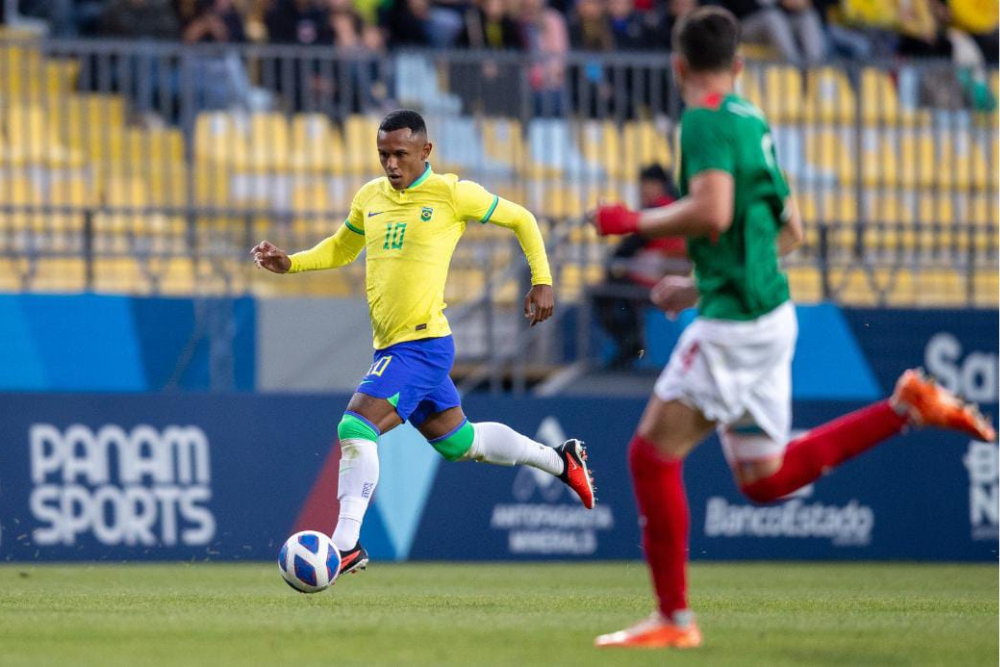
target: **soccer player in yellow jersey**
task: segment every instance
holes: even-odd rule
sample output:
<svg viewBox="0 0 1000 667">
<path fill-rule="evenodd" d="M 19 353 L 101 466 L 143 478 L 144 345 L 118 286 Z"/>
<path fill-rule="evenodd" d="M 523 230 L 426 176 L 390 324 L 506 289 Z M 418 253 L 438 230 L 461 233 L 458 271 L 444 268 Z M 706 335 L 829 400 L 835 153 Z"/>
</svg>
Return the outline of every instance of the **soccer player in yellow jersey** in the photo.
<svg viewBox="0 0 1000 667">
<path fill-rule="evenodd" d="M 451 256 L 467 224 L 496 224 L 513 230 L 532 270 L 532 287 L 525 299 L 524 311 L 532 326 L 550 318 L 554 307 L 552 280 L 544 246 L 535 218 L 527 209 L 492 194 L 476 182 L 459 180 L 454 174 L 435 174 L 427 161 L 432 149 L 423 118 L 412 110 L 395 110 L 383 118 L 377 134 L 377 147 L 385 176 L 368 182 L 356 193 L 346 220 L 336 233 L 311 249 L 290 255 L 265 240 L 251 250 L 256 266 L 281 274 L 344 267 L 366 250 L 366 287 L 375 347 L 373 363 L 357 387 L 338 426 L 341 455 L 338 494 L 340 509 L 333 541 L 342 554 L 341 574 L 365 568 L 369 557 L 359 541 L 361 523 L 378 480 L 379 466 L 376 444 L 380 435 L 409 420 L 441 455 L 449 461 L 479 461 L 502 465 L 529 465 L 558 477 L 575 491 L 588 509 L 594 506 L 594 491 L 583 444 L 572 438 L 556 449 L 544 446 L 498 422 L 470 423 L 464 414 L 457 390 L 449 376 L 454 357 L 454 344 L 444 310 L 444 289 Z"/>
</svg>

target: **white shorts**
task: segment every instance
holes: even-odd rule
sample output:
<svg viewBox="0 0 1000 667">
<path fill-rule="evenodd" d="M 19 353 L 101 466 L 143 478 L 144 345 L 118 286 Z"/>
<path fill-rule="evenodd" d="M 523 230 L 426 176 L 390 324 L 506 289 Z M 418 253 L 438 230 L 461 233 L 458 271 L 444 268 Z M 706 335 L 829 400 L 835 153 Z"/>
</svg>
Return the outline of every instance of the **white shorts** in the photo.
<svg viewBox="0 0 1000 667">
<path fill-rule="evenodd" d="M 654 393 L 663 401 L 679 400 L 701 412 L 705 418 L 717 423 L 725 454 L 729 462 L 763 460 L 781 455 L 788 440 L 791 423 L 791 366 L 798 330 L 794 306 L 788 302 L 751 322 L 696 318 L 681 335 L 668 364 L 655 383 Z"/>
</svg>

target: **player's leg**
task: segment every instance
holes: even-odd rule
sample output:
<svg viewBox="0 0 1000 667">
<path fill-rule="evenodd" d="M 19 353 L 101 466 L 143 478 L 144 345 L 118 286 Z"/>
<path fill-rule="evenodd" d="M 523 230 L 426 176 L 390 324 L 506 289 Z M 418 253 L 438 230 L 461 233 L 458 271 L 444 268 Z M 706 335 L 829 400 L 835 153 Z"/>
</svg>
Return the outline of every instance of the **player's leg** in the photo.
<svg viewBox="0 0 1000 667">
<path fill-rule="evenodd" d="M 995 438 L 995 433 L 986 419 L 945 390 L 926 379 L 917 371 L 908 371 L 901 376 L 891 397 L 822 425 L 789 443 L 782 457 L 780 449 L 769 448 L 766 435 L 741 433 L 736 429 L 727 429 L 721 434 L 733 467 L 737 482 L 744 494 L 756 502 L 773 502 L 814 481 L 829 470 L 898 434 L 908 425 L 928 425 L 959 430 L 977 438 L 988 441 Z"/>
<path fill-rule="evenodd" d="M 341 574 L 357 571 L 366 567 L 368 560 L 367 553 L 359 543 L 361 525 L 379 479 L 379 463 L 377 442 L 380 435 L 399 425 L 401 421 L 393 406 L 388 400 L 355 392 L 338 426 L 338 436 L 341 452 L 338 482 L 339 515 L 332 540 L 342 555 Z"/>
<path fill-rule="evenodd" d="M 688 504 L 683 481 L 683 461 L 690 451 L 710 434 L 715 425 L 697 410 L 676 399 L 664 400 L 655 395 L 649 401 L 628 449 L 628 460 L 639 512 L 644 555 L 649 565 L 657 600 L 657 611 L 649 618 L 625 630 L 597 637 L 596 646 L 657 646 L 692 647 L 700 644 L 701 638 L 688 606 L 686 576 L 689 524 Z"/>
<path fill-rule="evenodd" d="M 411 420 L 419 431 L 438 452 L 449 461 L 478 461 L 503 466 L 528 465 L 558 477 L 574 490 L 588 509 L 594 506 L 593 482 L 586 464 L 586 453 L 581 441 L 570 439 L 557 448 L 552 448 L 533 440 L 504 424 L 496 422 L 470 422 L 462 410 L 457 390 L 449 377 L 436 391 L 426 397 L 413 413 Z"/>
</svg>

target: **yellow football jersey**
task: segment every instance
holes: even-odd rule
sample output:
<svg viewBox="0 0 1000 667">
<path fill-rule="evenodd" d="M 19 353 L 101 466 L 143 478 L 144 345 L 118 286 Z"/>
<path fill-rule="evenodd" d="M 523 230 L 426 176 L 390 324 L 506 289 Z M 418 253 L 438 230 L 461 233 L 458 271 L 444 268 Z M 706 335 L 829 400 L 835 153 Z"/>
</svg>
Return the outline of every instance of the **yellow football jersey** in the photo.
<svg viewBox="0 0 1000 667">
<path fill-rule="evenodd" d="M 363 247 L 366 252 L 366 285 L 375 349 L 381 349 L 400 342 L 449 335 L 451 331 L 445 315 L 444 289 L 452 254 L 469 220 L 498 224 L 514 230 L 528 259 L 533 284 L 552 284 L 551 276 L 542 239 L 534 217 L 524 208 L 496 196 L 475 182 L 459 180 L 454 174 L 435 174 L 428 163 L 424 174 L 405 190 L 395 190 L 384 177 L 368 182 L 356 194 L 344 225 L 336 234 L 310 250 L 292 255 L 291 273 L 342 266 L 355 259 Z"/>
</svg>

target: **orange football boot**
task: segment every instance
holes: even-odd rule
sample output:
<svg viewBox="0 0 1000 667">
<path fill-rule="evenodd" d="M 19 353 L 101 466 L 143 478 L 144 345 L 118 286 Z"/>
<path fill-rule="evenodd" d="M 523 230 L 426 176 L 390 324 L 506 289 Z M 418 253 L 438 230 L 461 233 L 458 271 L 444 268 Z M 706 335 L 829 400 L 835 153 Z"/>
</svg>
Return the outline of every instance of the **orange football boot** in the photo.
<svg viewBox="0 0 1000 667">
<path fill-rule="evenodd" d="M 957 430 L 983 441 L 990 442 L 995 441 L 996 433 L 989 420 L 981 414 L 974 405 L 966 403 L 931 379 L 926 377 L 921 369 L 911 369 L 904 372 L 897 382 L 895 390 L 890 400 L 892 405 L 905 408 L 911 422 L 919 426 L 929 426 Z"/>
<path fill-rule="evenodd" d="M 677 648 L 682 649 L 695 648 L 701 645 L 702 639 L 700 631 L 694 622 L 693 614 L 684 611 L 674 616 L 676 620 L 682 613 L 685 618 L 680 624 L 670 621 L 658 612 L 654 612 L 651 616 L 624 630 L 599 636 L 595 640 L 595 646 L 601 648 L 615 647 L 638 648 Z"/>
</svg>

